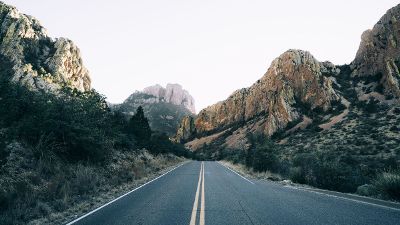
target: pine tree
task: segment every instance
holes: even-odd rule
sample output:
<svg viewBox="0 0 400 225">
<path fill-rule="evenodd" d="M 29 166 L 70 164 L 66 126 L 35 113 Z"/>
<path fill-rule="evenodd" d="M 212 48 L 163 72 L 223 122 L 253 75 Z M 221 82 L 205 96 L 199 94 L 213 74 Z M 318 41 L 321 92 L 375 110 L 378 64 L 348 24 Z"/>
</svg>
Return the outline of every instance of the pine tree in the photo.
<svg viewBox="0 0 400 225">
<path fill-rule="evenodd" d="M 133 135 L 136 139 L 140 147 L 147 147 L 149 143 L 151 136 L 152 132 L 147 118 L 144 115 L 143 107 L 139 106 L 136 112 L 131 118 L 129 122 L 128 128 L 128 132 Z"/>
</svg>

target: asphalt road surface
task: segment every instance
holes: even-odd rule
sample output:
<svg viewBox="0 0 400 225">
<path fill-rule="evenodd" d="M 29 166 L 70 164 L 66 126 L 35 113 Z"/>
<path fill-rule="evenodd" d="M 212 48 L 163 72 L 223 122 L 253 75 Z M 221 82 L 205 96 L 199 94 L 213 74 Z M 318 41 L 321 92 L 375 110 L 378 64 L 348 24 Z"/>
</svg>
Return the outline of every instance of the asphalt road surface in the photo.
<svg viewBox="0 0 400 225">
<path fill-rule="evenodd" d="M 216 162 L 200 162 L 194 161 L 185 164 L 173 170 L 161 177 L 101 208 L 70 223 L 76 225 L 127 225 L 131 224 L 144 225 L 206 225 L 240 225 L 244 224 L 281 225 L 311 225 L 316 224 L 331 225 L 373 225 L 400 224 L 400 209 L 390 205 L 357 199 L 338 196 L 306 190 L 293 188 L 269 181 L 257 180 L 248 180 Z"/>
</svg>

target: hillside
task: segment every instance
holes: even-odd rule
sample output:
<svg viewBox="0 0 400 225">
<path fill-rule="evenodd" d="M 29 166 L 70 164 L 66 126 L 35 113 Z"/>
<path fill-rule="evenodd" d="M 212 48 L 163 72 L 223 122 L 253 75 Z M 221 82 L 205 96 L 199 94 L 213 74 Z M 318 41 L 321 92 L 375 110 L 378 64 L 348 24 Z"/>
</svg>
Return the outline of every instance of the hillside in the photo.
<svg viewBox="0 0 400 225">
<path fill-rule="evenodd" d="M 0 2 L 0 38 L 1 42 L 0 49 L 0 53 L 11 61 L 14 72 L 11 79 L 20 83 L 26 86 L 31 90 L 44 90 L 54 92 L 63 87 L 69 87 L 74 88 L 80 91 L 89 91 L 91 88 L 91 80 L 88 71 L 83 64 L 79 49 L 72 41 L 65 38 L 54 39 L 48 36 L 45 28 L 34 17 L 20 13 L 16 8 Z"/>
<path fill-rule="evenodd" d="M 122 104 L 113 105 L 113 109 L 130 116 L 134 114 L 139 106 L 142 106 L 144 111 L 145 115 L 149 120 L 150 127 L 154 130 L 165 133 L 169 136 L 174 136 L 176 133 L 182 119 L 186 116 L 193 116 L 195 108 L 193 97 L 185 90 L 183 90 L 181 86 L 177 84 L 168 84 L 166 88 L 157 85 L 145 88 L 143 91 L 138 91 L 129 96 Z"/>
<path fill-rule="evenodd" d="M 274 60 L 265 75 L 250 87 L 237 90 L 227 99 L 201 110 L 195 119 L 184 119 L 176 138 L 182 141 L 202 158 L 227 159 L 245 164 L 256 170 L 268 170 L 279 173 L 298 182 L 335 190 L 354 192 L 364 184 L 370 184 L 383 171 L 396 171 L 400 164 L 400 139 L 399 130 L 400 109 L 399 74 L 400 49 L 398 44 L 400 40 L 400 5 L 389 10 L 372 29 L 363 33 L 359 49 L 353 62 L 348 65 L 336 66 L 329 62 L 321 62 L 314 58 L 309 52 L 300 50 L 289 50 Z"/>
<path fill-rule="evenodd" d="M 138 109 L 134 115 L 127 117 L 113 111 L 108 107 L 105 97 L 91 89 L 91 80 L 80 56 L 78 48 L 69 40 L 63 38 L 53 39 L 47 36 L 45 30 L 35 18 L 21 13 L 15 8 L 0 2 L 0 192 L 0 224 L 64 224 L 78 215 L 99 206 L 156 176 L 162 171 L 178 164 L 185 160 L 182 156 L 187 156 L 187 151 L 180 145 L 171 143 L 167 136 L 152 131 L 143 112 Z"/>
</svg>

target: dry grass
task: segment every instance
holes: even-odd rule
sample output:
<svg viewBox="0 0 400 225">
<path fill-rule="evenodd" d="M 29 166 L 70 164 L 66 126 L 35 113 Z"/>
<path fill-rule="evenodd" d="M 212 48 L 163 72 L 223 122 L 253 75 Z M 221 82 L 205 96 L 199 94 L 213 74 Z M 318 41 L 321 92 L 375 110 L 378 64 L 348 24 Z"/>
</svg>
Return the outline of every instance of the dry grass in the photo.
<svg viewBox="0 0 400 225">
<path fill-rule="evenodd" d="M 336 116 L 332 117 L 328 123 L 326 123 L 319 125 L 319 127 L 325 130 L 331 129 L 332 127 L 333 126 L 338 123 L 342 121 L 343 121 L 344 118 L 348 115 L 349 111 L 348 109 L 345 109 L 342 113 Z"/>
<path fill-rule="evenodd" d="M 209 136 L 203 137 L 199 139 L 200 138 L 197 138 L 185 144 L 185 148 L 186 147 L 194 151 L 204 146 L 202 145 L 209 144 L 217 139 L 224 134 L 227 130 L 220 132 Z"/>
<path fill-rule="evenodd" d="M 2 172 L 0 183 L 0 224 L 63 224 L 85 213 L 106 203 L 165 172 L 178 164 L 185 162 L 185 159 L 170 154 L 154 156 L 145 150 L 125 152 L 114 152 L 111 161 L 105 166 L 99 166 L 81 163 L 71 164 L 59 161 L 36 160 L 29 151 L 21 146 L 14 146 L 6 164 L 1 166 Z"/>
<path fill-rule="evenodd" d="M 221 164 L 237 172 L 243 176 L 246 177 L 257 179 L 264 179 L 276 181 L 282 181 L 284 180 L 282 176 L 278 174 L 270 172 L 270 171 L 261 172 L 257 172 L 252 169 L 247 167 L 244 165 L 239 163 L 235 164 L 232 163 L 228 161 L 223 160 L 219 162 L 221 163 Z"/>
<path fill-rule="evenodd" d="M 120 153 L 114 158 L 115 162 L 111 164 L 111 173 L 115 174 L 112 179 L 115 185 L 109 185 L 98 188 L 101 190 L 87 197 L 85 201 L 81 201 L 69 208 L 65 211 L 51 214 L 46 218 L 30 222 L 33 224 L 52 224 L 57 223 L 62 224 L 72 220 L 108 202 L 145 183 L 166 172 L 181 163 L 185 163 L 185 159 L 170 155 L 162 155 L 154 156 L 145 151 L 143 151 L 136 155 L 132 154 L 124 154 Z"/>
<path fill-rule="evenodd" d="M 392 172 L 384 172 L 378 175 L 373 184 L 378 192 L 379 193 L 381 194 L 383 198 L 385 198 L 393 200 L 400 201 L 400 172 L 398 171 L 394 171 Z"/>
</svg>

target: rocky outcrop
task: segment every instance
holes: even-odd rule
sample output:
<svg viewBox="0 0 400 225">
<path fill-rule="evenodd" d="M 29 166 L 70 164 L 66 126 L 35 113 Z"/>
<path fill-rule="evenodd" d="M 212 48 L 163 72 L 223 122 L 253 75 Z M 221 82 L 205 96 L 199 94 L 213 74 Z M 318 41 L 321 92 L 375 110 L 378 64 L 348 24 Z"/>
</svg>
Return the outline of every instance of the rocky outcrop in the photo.
<svg viewBox="0 0 400 225">
<path fill-rule="evenodd" d="M 83 65 L 79 50 L 69 39 L 61 38 L 54 40 L 48 36 L 45 28 L 41 26 L 38 20 L 30 16 L 20 13 L 16 8 L 0 2 L 0 54 L 8 58 L 13 64 L 14 75 L 11 79 L 17 82 L 20 82 L 33 90 L 42 89 L 50 91 L 56 91 L 62 87 L 67 86 L 82 91 L 86 91 L 90 90 L 91 82 L 88 71 Z"/>
<path fill-rule="evenodd" d="M 182 141 L 187 140 L 191 137 L 196 133 L 196 128 L 194 122 L 194 118 L 191 116 L 185 116 L 182 120 L 178 129 L 175 139 L 178 142 L 184 142 Z"/>
<path fill-rule="evenodd" d="M 365 31 L 362 35 L 360 46 L 355 58 L 350 67 L 353 69 L 352 76 L 362 78 L 374 77 L 383 85 L 385 94 L 387 96 L 392 96 L 398 98 L 400 97 L 400 90 L 399 86 L 400 76 L 399 70 L 400 64 L 400 4 L 388 11 L 378 22 L 373 28 L 373 29 Z"/>
<path fill-rule="evenodd" d="M 137 91 L 131 95 L 121 104 L 111 106 L 116 110 L 118 110 L 127 115 L 133 115 L 138 107 L 142 106 L 146 117 L 149 119 L 150 127 L 154 130 L 166 133 L 167 135 L 172 136 L 176 135 L 177 130 L 182 120 L 185 116 L 193 116 L 193 114 L 190 110 L 190 108 L 194 110 L 194 101 L 187 91 L 183 90 L 180 85 L 172 85 L 168 84 L 166 89 L 159 85 L 156 85 L 146 88 L 142 91 Z"/>
<path fill-rule="evenodd" d="M 298 50 L 289 50 L 273 61 L 267 72 L 263 77 L 250 87 L 239 90 L 235 92 L 227 99 L 214 105 L 208 107 L 199 113 L 195 122 L 196 129 L 199 133 L 222 129 L 252 120 L 263 120 L 264 122 L 259 125 L 265 134 L 271 135 L 278 130 L 285 127 L 289 122 L 299 119 L 301 114 L 300 106 L 305 105 L 311 110 L 318 108 L 324 111 L 329 109 L 332 102 L 340 100 L 339 96 L 332 87 L 332 81 L 328 76 L 339 74 L 339 69 L 329 62 L 322 63 L 316 60 L 309 52 Z"/>
<path fill-rule="evenodd" d="M 151 86 L 144 89 L 143 92 L 144 93 L 155 96 L 168 103 L 171 103 L 175 105 L 181 105 L 188 109 L 189 110 L 194 114 L 196 113 L 195 108 L 195 103 L 194 98 L 190 95 L 188 91 L 184 90 L 181 85 L 177 84 L 167 84 L 166 88 L 163 87 L 157 84 L 158 85 Z"/>
</svg>

